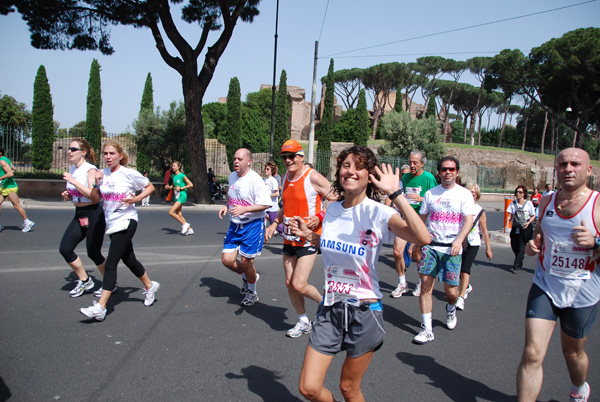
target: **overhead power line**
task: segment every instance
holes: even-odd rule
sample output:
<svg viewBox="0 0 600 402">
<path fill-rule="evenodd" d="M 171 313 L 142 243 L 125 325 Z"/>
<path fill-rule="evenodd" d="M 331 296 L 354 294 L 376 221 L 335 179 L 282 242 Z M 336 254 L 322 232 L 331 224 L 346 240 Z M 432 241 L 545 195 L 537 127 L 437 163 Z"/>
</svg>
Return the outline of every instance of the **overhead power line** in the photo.
<svg viewBox="0 0 600 402">
<path fill-rule="evenodd" d="M 319 43 L 321 40 L 321 38 L 324 26 L 327 13 L 328 10 L 329 0 L 328 0 L 326 5 L 326 9 L 325 10 L 323 19 L 322 24 L 320 31 L 319 38 Z"/>
<path fill-rule="evenodd" d="M 469 26 L 428 34 L 413 37 L 385 43 L 346 51 L 323 56 L 318 57 L 320 58 L 327 58 L 359 51 L 381 47 L 399 43 L 441 35 L 480 27 L 529 17 L 561 10 L 595 2 L 599 0 L 589 0 L 583 2 L 547 10 L 503 19 Z"/>
<path fill-rule="evenodd" d="M 482 54 L 486 53 L 493 54 L 497 54 L 501 51 L 464 51 L 462 52 L 437 52 L 415 53 L 389 54 L 375 55 L 367 55 L 349 56 L 345 56 L 337 57 L 338 59 L 347 58 L 365 58 L 374 57 L 378 58 L 385 57 L 393 57 L 416 56 L 441 55 L 446 55 L 469 54 Z M 528 53 L 528 51 L 523 51 L 524 53 Z"/>
</svg>

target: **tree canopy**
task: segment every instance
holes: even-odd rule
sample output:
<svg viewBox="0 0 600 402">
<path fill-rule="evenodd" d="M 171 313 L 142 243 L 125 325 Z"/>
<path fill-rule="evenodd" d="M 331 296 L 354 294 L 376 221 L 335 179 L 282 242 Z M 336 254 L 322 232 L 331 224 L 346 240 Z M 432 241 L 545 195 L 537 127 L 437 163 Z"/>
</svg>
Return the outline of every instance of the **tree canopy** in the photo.
<svg viewBox="0 0 600 402">
<path fill-rule="evenodd" d="M 206 90 L 213 77 L 216 67 L 232 36 L 238 20 L 250 23 L 259 14 L 258 7 L 260 0 L 192 0 L 186 1 L 150 0 L 141 2 L 109 0 L 7 0 L 0 5 L 0 12 L 6 14 L 17 9 L 29 26 L 32 46 L 41 49 L 61 49 L 98 50 L 107 56 L 115 51 L 110 42 L 110 28 L 113 24 L 149 29 L 160 55 L 166 64 L 181 74 L 186 116 L 186 132 L 191 164 L 194 201 L 208 204 L 211 200 L 206 172 L 206 160 L 202 114 L 202 101 Z M 172 16 L 171 3 L 174 8 L 181 9 L 181 18 L 184 22 L 197 24 L 200 28 L 199 38 L 195 44 L 188 43 L 181 34 Z M 212 45 L 207 46 L 210 32 L 221 32 Z M 165 41 L 169 41 L 178 54 L 172 55 Z M 204 52 L 204 61 L 198 64 L 198 58 Z"/>
</svg>

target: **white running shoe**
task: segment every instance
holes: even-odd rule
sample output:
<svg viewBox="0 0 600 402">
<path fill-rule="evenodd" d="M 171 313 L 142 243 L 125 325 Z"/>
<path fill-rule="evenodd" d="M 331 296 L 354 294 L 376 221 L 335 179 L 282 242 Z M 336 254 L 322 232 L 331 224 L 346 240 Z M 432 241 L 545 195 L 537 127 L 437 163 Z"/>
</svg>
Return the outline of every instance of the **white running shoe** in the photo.
<svg viewBox="0 0 600 402">
<path fill-rule="evenodd" d="M 473 290 L 473 287 L 469 284 L 465 292 L 464 296 L 463 296 L 465 300 L 468 298 L 468 294 Z"/>
<path fill-rule="evenodd" d="M 182 228 L 181 235 L 186 235 L 188 231 L 189 230 L 191 225 L 188 223 L 186 223 L 182 225 Z"/>
<path fill-rule="evenodd" d="M 32 229 L 35 224 L 33 221 L 27 221 L 29 222 L 25 222 L 23 226 L 22 232 L 28 232 Z"/>
<path fill-rule="evenodd" d="M 160 289 L 160 285 L 158 282 L 152 281 L 152 284 L 150 288 L 144 290 L 143 294 L 145 294 L 145 298 L 144 303 L 145 306 L 150 306 L 154 303 L 155 297 L 155 293 Z"/>
<path fill-rule="evenodd" d="M 447 313 L 447 317 L 446 322 L 447 328 L 451 330 L 455 328 L 457 323 L 456 308 L 453 311 L 449 312 L 446 310 Z"/>
<path fill-rule="evenodd" d="M 403 294 L 408 292 L 408 286 L 405 284 L 399 284 L 395 290 L 391 292 L 391 297 L 396 298 L 400 298 Z"/>
<path fill-rule="evenodd" d="M 419 344 L 424 344 L 430 342 L 434 340 L 434 335 L 432 330 L 427 330 L 423 324 L 421 324 L 422 329 L 420 333 L 416 335 L 413 339 L 413 342 Z"/>
<path fill-rule="evenodd" d="M 412 292 L 413 296 L 419 297 L 421 294 L 421 282 L 418 282 L 415 288 Z"/>
<path fill-rule="evenodd" d="M 76 282 L 76 286 L 70 291 L 70 296 L 71 298 L 75 298 L 80 296 L 85 292 L 83 291 L 91 289 L 96 285 L 91 277 L 88 277 L 88 280 L 84 282 L 78 279 Z"/>
<path fill-rule="evenodd" d="M 101 287 L 95 291 L 94 292 L 94 296 L 98 298 L 100 298 L 102 294 L 103 288 L 104 287 Z M 115 286 L 112 291 L 113 292 L 117 291 L 118 287 L 115 283 Z"/>
<path fill-rule="evenodd" d="M 248 291 L 245 295 L 244 299 L 242 300 L 241 305 L 246 306 L 251 306 L 258 302 L 260 300 L 259 299 L 256 293 L 251 293 L 253 292 Z"/>
<path fill-rule="evenodd" d="M 465 302 L 463 297 L 461 296 L 460 296 L 457 301 L 456 304 L 456 308 L 462 311 L 464 310 Z"/>
<path fill-rule="evenodd" d="M 569 402 L 588 402 L 590 394 L 590 387 L 587 381 L 584 385 L 586 386 L 587 392 L 583 395 L 576 395 L 570 394 L 569 397 Z"/>
<path fill-rule="evenodd" d="M 98 321 L 103 321 L 105 318 L 107 310 L 106 308 L 102 308 L 98 302 L 94 301 L 93 300 L 93 305 L 89 307 L 80 309 L 80 312 L 87 317 L 96 319 Z"/>
<path fill-rule="evenodd" d="M 190 227 L 185 234 L 186 235 L 192 235 L 194 234 L 194 230 Z"/>
<path fill-rule="evenodd" d="M 302 321 L 298 321 L 296 325 L 294 327 L 287 331 L 286 336 L 292 338 L 297 338 L 304 334 L 308 334 L 311 332 L 312 328 L 312 324 L 309 322 L 308 324 Z"/>
</svg>

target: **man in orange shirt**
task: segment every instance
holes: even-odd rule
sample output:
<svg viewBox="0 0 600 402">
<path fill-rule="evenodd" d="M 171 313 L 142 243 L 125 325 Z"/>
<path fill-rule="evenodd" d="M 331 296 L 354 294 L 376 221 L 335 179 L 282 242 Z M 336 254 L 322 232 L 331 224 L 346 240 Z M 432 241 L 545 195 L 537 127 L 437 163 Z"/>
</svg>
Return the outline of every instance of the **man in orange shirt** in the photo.
<svg viewBox="0 0 600 402">
<path fill-rule="evenodd" d="M 276 218 L 266 230 L 266 240 L 271 238 L 278 225 L 282 222 L 284 226 L 283 235 L 284 239 L 283 258 L 286 284 L 292 304 L 298 316 L 298 322 L 294 327 L 287 331 L 287 336 L 293 338 L 310 333 L 312 326 L 306 314 L 305 297 L 319 303 L 322 298 L 321 294 L 308 280 L 318 253 L 318 245 L 313 244 L 305 239 L 292 234 L 289 227 L 289 221 L 296 215 L 304 218 L 309 228 L 320 234 L 320 227 L 324 214 L 322 207 L 322 199 L 335 200 L 330 182 L 318 172 L 304 164 L 304 151 L 298 142 L 294 140 L 288 140 L 283 145 L 280 154 L 287 171 L 282 184 L 282 197 L 283 207 Z"/>
</svg>

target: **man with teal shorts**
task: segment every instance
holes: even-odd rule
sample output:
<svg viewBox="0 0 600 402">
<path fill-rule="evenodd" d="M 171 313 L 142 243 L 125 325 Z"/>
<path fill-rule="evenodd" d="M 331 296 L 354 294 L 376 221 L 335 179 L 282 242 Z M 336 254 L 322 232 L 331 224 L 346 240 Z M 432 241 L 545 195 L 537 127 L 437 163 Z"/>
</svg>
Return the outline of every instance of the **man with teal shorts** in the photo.
<svg viewBox="0 0 600 402">
<path fill-rule="evenodd" d="M 18 188 L 16 181 L 14 179 L 14 174 L 10 160 L 4 156 L 4 149 L 0 146 L 0 207 L 6 198 L 8 198 L 24 220 L 22 228 L 22 232 L 29 232 L 34 225 L 34 222 L 28 219 L 25 211 L 21 205 L 17 194 Z M 2 226 L 0 224 L 0 231 L 2 230 Z"/>
<path fill-rule="evenodd" d="M 438 164 L 438 171 L 441 178 L 441 184 L 425 192 L 419 214 L 428 227 L 432 240 L 429 246 L 421 247 L 421 260 L 418 265 L 422 283 L 419 301 L 422 319 L 422 331 L 412 340 L 416 343 L 423 344 L 434 340 L 432 325 L 432 294 L 436 277 L 443 281 L 446 298 L 446 327 L 451 330 L 455 328 L 457 322 L 456 313 L 456 304 L 459 294 L 458 289 L 461 265 L 462 242 L 473 227 L 474 201 L 469 190 L 455 183 L 459 173 L 459 161 L 451 156 L 444 156 Z"/>
</svg>

